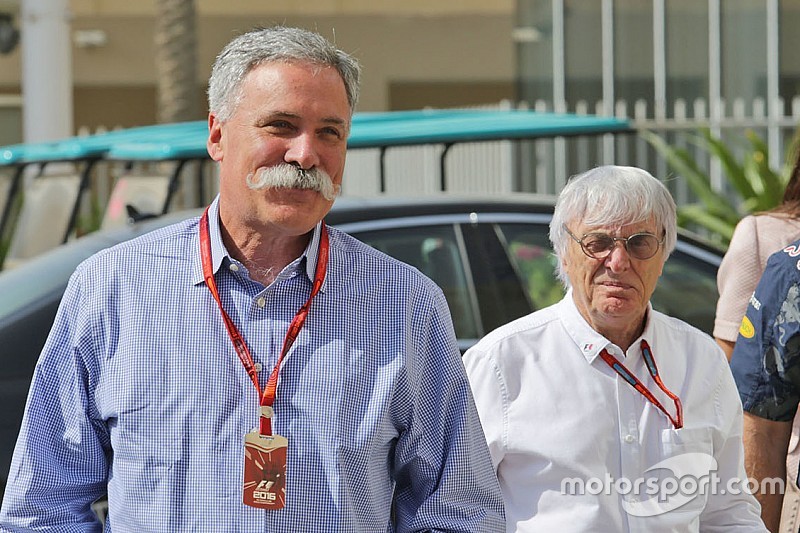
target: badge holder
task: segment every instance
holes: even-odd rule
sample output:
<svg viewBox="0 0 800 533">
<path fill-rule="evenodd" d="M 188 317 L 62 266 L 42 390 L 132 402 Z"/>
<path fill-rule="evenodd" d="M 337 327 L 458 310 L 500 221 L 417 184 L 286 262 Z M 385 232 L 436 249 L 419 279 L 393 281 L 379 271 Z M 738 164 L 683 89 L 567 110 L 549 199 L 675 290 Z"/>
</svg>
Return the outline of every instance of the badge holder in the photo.
<svg viewBox="0 0 800 533">
<path fill-rule="evenodd" d="M 278 435 L 263 435 L 257 427 L 245 436 L 244 476 L 243 485 L 243 504 L 260 509 L 278 510 L 285 506 L 286 489 L 285 483 L 288 441 L 285 437 Z M 260 417 L 272 418 L 273 410 L 268 406 L 262 406 Z"/>
</svg>

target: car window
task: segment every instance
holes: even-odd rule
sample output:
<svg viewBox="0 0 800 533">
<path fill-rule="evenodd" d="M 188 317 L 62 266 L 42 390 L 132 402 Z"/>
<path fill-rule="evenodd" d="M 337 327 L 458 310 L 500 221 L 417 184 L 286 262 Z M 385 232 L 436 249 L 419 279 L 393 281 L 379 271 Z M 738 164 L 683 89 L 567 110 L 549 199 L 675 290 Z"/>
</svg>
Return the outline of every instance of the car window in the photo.
<svg viewBox="0 0 800 533">
<path fill-rule="evenodd" d="M 713 330 L 717 301 L 719 297 L 716 282 L 716 266 L 680 251 L 675 251 L 668 260 L 651 299 L 654 308 L 660 311 L 689 323 L 711 335 Z"/>
<path fill-rule="evenodd" d="M 556 259 L 551 247 L 548 234 L 549 226 L 545 224 L 504 224 L 500 226 L 509 254 L 509 256 L 520 276 L 523 285 L 527 290 L 528 295 L 534 310 L 542 309 L 559 301 L 563 297 L 565 290 L 555 276 Z"/>
<path fill-rule="evenodd" d="M 361 232 L 350 232 L 354 237 L 391 256 L 415 267 L 432 279 L 444 292 L 453 320 L 456 336 L 460 339 L 478 337 L 478 328 L 475 320 L 476 312 L 456 235 L 452 225 L 435 225 L 433 226 L 413 226 L 402 228 Z"/>
<path fill-rule="evenodd" d="M 514 263 L 510 259 L 502 233 L 497 224 L 481 223 L 460 224 L 469 261 L 475 292 L 479 305 L 481 320 L 481 336 L 500 326 L 531 312 L 531 303 Z"/>
</svg>

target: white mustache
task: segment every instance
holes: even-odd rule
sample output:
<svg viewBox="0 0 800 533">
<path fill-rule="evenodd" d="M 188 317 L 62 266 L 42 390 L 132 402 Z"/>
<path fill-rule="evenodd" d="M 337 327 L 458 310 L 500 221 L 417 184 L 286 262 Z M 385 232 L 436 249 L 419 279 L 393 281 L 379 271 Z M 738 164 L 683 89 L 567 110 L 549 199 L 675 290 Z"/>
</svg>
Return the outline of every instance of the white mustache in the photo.
<svg viewBox="0 0 800 533">
<path fill-rule="evenodd" d="M 249 188 L 256 190 L 268 188 L 283 189 L 306 189 L 318 192 L 328 201 L 333 201 L 340 191 L 340 185 L 334 185 L 329 175 L 323 170 L 316 168 L 306 170 L 286 163 L 268 167 L 262 167 L 247 175 L 246 182 Z"/>
</svg>

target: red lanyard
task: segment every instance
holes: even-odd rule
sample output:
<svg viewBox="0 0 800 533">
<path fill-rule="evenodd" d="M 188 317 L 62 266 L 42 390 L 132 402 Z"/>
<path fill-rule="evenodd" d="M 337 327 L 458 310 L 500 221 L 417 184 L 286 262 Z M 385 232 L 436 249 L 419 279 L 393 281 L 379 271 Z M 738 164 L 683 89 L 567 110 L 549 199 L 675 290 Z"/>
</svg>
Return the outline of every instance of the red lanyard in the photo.
<svg viewBox="0 0 800 533">
<path fill-rule="evenodd" d="M 238 356 L 260 396 L 260 406 L 267 407 L 266 411 L 270 411 L 275 399 L 279 372 L 282 361 L 297 338 L 304 324 L 313 299 L 320 290 L 326 275 L 329 245 L 327 229 L 323 221 L 321 227 L 320 242 L 314 280 L 310 296 L 304 305 L 299 309 L 291 323 L 284 340 L 281 352 L 263 391 L 259 385 L 258 376 L 251 354 L 243 338 L 230 317 L 223 308 L 214 277 L 207 208 L 200 220 L 200 233 L 201 257 L 205 281 L 207 286 L 218 305 L 226 328 Z M 263 415 L 263 408 L 259 426 L 260 434 L 265 435 L 272 435 L 271 418 Z"/>
<path fill-rule="evenodd" d="M 649 346 L 643 339 L 641 346 L 643 356 L 648 369 L 652 377 L 661 390 L 674 401 L 677 416 L 673 418 L 659 401 L 643 383 L 620 362 L 604 348 L 600 354 L 601 358 L 614 370 L 641 394 L 667 416 L 672 423 L 675 429 L 681 429 L 683 426 L 682 405 L 679 397 L 667 389 L 660 378 L 656 364 Z"/>
</svg>

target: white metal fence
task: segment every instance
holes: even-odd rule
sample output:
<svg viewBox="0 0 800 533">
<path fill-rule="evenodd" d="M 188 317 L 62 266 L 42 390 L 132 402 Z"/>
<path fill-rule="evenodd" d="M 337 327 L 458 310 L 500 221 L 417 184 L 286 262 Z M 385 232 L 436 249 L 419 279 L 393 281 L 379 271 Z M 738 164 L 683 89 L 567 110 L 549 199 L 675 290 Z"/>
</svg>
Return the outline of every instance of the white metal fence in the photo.
<svg viewBox="0 0 800 533">
<path fill-rule="evenodd" d="M 446 156 L 446 191 L 493 194 L 519 191 L 556 194 L 571 175 L 600 164 L 619 164 L 639 166 L 666 180 L 680 205 L 692 201 L 692 195 L 681 176 L 677 176 L 641 137 L 635 133 L 625 134 L 482 143 L 468 143 L 454 146 Z M 616 117 L 629 119 L 636 130 L 651 130 L 663 136 L 671 145 L 687 149 L 701 168 L 708 171 L 715 189 L 726 194 L 735 194 L 729 189 L 721 167 L 708 153 L 695 145 L 692 140 L 701 128 L 708 128 L 740 157 L 749 146 L 744 132 L 751 130 L 768 144 L 772 167 L 778 169 L 785 165 L 800 117 L 800 96 L 786 106 L 780 101 L 774 106 L 782 113 L 769 115 L 764 100 L 717 102 L 714 113 L 706 100 L 699 99 L 692 102 L 676 101 L 672 109 L 649 110 L 644 100 L 631 103 L 620 101 L 614 107 Z M 384 164 L 384 188 L 381 192 L 379 149 L 353 150 L 348 155 L 343 191 L 349 194 L 366 195 L 414 195 L 440 191 L 440 158 L 444 145 L 387 148 Z M 578 102 L 575 108 L 567 111 L 579 114 L 603 114 L 604 103 Z M 541 111 L 553 111 L 545 102 L 536 102 L 532 108 Z M 503 102 L 494 107 L 510 107 L 511 103 Z"/>
</svg>

